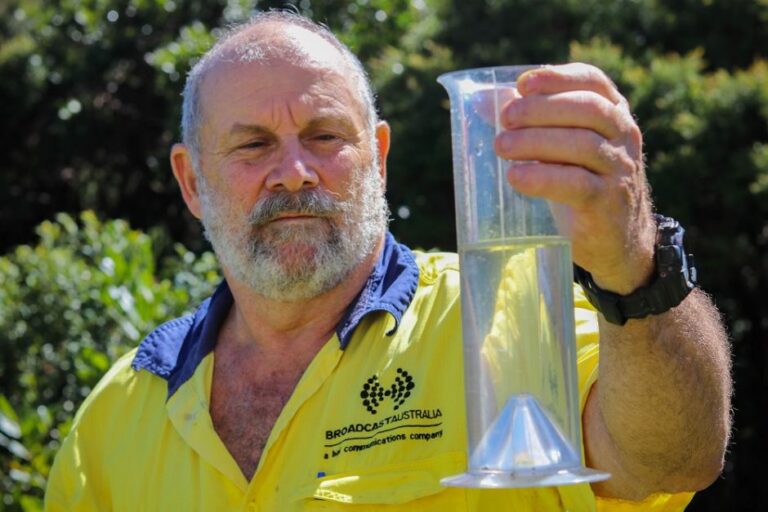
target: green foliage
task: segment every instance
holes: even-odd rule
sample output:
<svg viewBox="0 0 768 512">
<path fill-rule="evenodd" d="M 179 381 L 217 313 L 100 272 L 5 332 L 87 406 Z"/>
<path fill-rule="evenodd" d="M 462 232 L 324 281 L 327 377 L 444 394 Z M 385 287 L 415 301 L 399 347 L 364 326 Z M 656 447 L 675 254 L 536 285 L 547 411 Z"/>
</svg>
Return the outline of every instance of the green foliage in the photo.
<svg viewBox="0 0 768 512">
<path fill-rule="evenodd" d="M 394 218 L 392 229 L 402 241 L 423 247 L 454 248 L 450 134 L 447 95 L 434 80 L 441 73 L 464 67 L 578 60 L 592 62 L 606 70 L 629 100 L 644 133 L 649 174 L 658 210 L 682 219 L 705 286 L 724 312 L 735 343 L 737 436 L 722 481 L 697 497 L 689 510 L 753 509 L 768 502 L 759 476 L 764 473 L 756 457 L 765 401 L 765 369 L 755 362 L 767 360 L 768 306 L 761 293 L 768 288 L 768 113 L 768 3 L 764 0 L 341 0 L 163 0 L 73 1 L 9 0 L 0 5 L 0 102 L 3 106 L 0 187 L 0 250 L 31 241 L 32 228 L 60 211 L 77 212 L 91 207 L 103 218 L 126 218 L 153 236 L 135 232 L 119 221 L 101 224 L 89 213 L 76 222 L 65 216 L 37 228 L 39 241 L 0 258 L 0 396 L 0 486 L 21 507 L 34 511 L 51 455 L 75 407 L 110 362 L 157 323 L 176 315 L 208 292 L 214 274 L 212 257 L 174 248 L 173 240 L 199 251 L 203 247 L 196 221 L 185 211 L 166 163 L 169 145 L 178 138 L 179 95 L 185 71 L 224 25 L 247 17 L 252 10 L 288 6 L 330 26 L 363 60 L 378 91 L 381 114 L 393 128 L 387 191 Z"/>
<path fill-rule="evenodd" d="M 0 3 L 0 102 L 3 106 L 3 135 L 0 139 L 0 151 L 4 156 L 4 168 L 0 178 L 0 242 L 2 250 L 29 241 L 33 226 L 63 210 L 73 213 L 90 208 L 109 218 L 128 217 L 137 225 L 148 229 L 160 218 L 170 219 L 164 227 L 178 239 L 195 232 L 193 220 L 185 214 L 166 164 L 168 146 L 176 139 L 182 79 L 190 61 L 211 43 L 210 28 L 233 21 L 251 9 L 238 0 L 190 1 L 165 0 L 71 1 L 10 0 Z M 148 196 L 159 198 L 151 203 L 143 201 Z"/>
<path fill-rule="evenodd" d="M 21 246 L 0 260 L 0 350 L 0 446 L 0 489 L 7 505 L 26 496 L 31 503 L 40 498 L 55 449 L 69 428 L 73 412 L 114 361 L 133 347 L 155 326 L 192 308 L 211 292 L 219 277 L 214 256 L 207 252 L 198 257 L 177 244 L 175 257 L 170 257 L 158 268 L 151 238 L 147 234 L 131 229 L 125 221 L 100 222 L 92 212 L 84 212 L 78 221 L 67 214 L 58 215 L 55 222 L 45 222 L 36 229 L 40 241 L 34 246 Z"/>
<path fill-rule="evenodd" d="M 480 0 L 469 2 L 457 0 L 434 2 L 445 24 L 438 41 L 455 50 L 458 65 L 488 65 L 506 62 L 521 63 L 556 62 L 566 60 L 570 42 L 602 37 L 619 46 L 628 55 L 639 57 L 648 52 L 659 54 L 672 52 L 684 54 L 701 48 L 705 60 L 712 69 L 732 69 L 749 67 L 754 60 L 765 57 L 768 46 L 768 5 L 760 0 Z"/>
</svg>

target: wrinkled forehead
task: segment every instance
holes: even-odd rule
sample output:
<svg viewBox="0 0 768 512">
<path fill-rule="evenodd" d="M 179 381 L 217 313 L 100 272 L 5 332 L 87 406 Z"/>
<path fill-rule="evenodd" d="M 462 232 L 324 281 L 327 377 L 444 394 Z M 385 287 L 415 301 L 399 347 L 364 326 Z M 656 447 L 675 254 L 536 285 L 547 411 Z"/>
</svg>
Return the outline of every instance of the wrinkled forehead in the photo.
<svg viewBox="0 0 768 512">
<path fill-rule="evenodd" d="M 366 105 L 356 81 L 359 75 L 338 48 L 320 35 L 302 27 L 280 23 L 265 22 L 231 38 L 215 51 L 204 75 L 201 86 L 200 105 L 201 113 L 205 116 L 206 104 L 219 94 L 238 85 L 229 83 L 234 77 L 233 70 L 247 68 L 258 69 L 260 73 L 241 73 L 239 79 L 263 83 L 265 88 L 280 82 L 280 73 L 288 68 L 314 73 L 318 77 L 332 78 L 345 91 L 338 91 L 345 96 L 349 95 L 354 107 L 359 108 L 361 114 L 365 115 Z M 273 91 L 278 94 L 281 90 L 277 88 Z M 255 82 L 251 87 L 259 87 Z"/>
</svg>

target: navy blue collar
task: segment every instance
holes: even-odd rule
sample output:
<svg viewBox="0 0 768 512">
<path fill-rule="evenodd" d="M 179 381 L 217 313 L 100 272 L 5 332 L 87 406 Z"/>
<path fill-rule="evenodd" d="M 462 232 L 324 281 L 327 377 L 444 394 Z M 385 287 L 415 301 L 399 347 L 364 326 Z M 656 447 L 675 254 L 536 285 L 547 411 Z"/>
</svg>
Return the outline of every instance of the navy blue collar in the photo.
<svg viewBox="0 0 768 512">
<path fill-rule="evenodd" d="M 143 340 L 132 363 L 134 371 L 144 369 L 167 380 L 169 397 L 192 376 L 202 359 L 214 349 L 219 331 L 233 303 L 233 297 L 227 284 L 224 280 L 212 295 L 199 306 L 196 312 L 170 321 L 158 327 Z M 359 295 L 350 305 L 336 330 L 342 350 L 349 344 L 355 329 L 367 314 L 379 311 L 388 312 L 394 319 L 395 325 L 386 335 L 393 335 L 413 298 L 418 284 L 419 269 L 409 248 L 397 242 L 391 234 L 387 233 L 382 253 Z"/>
</svg>

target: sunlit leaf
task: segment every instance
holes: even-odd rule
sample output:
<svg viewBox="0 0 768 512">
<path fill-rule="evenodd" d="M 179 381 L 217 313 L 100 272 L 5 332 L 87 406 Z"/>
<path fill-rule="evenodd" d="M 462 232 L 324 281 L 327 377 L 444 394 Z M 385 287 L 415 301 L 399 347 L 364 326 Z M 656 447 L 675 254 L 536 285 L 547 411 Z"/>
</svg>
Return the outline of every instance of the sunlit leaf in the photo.
<svg viewBox="0 0 768 512">
<path fill-rule="evenodd" d="M 2 395 L 0 395 L 0 432 L 10 437 L 18 439 L 21 435 L 21 430 L 18 421 L 18 417 L 6 398 Z"/>
</svg>

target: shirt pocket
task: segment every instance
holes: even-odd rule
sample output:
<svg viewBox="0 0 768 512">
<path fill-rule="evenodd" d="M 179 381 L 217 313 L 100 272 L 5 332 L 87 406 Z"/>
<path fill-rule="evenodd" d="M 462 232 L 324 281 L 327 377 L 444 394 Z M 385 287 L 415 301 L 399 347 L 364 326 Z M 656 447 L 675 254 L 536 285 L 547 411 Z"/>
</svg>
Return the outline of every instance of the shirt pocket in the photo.
<svg viewBox="0 0 768 512">
<path fill-rule="evenodd" d="M 450 452 L 427 459 L 393 464 L 372 468 L 368 468 L 325 476 L 304 487 L 300 498 L 302 510 L 398 510 L 441 511 L 466 510 L 466 497 L 463 489 L 443 487 L 440 483 L 440 479 L 465 471 L 465 454 L 461 452 Z"/>
</svg>

